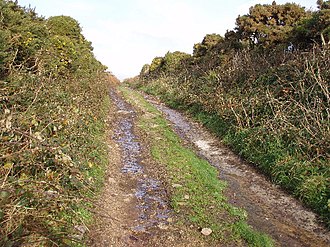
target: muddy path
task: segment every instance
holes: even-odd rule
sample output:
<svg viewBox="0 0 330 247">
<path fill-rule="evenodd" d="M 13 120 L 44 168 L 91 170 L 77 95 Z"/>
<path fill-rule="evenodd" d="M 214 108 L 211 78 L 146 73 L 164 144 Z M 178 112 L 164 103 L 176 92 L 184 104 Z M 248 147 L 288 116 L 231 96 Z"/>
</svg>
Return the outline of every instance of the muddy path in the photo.
<svg viewBox="0 0 330 247">
<path fill-rule="evenodd" d="M 122 151 L 122 164 L 121 173 L 127 178 L 124 180 L 133 180 L 135 184 L 133 189 L 135 200 L 135 211 L 138 216 L 134 223 L 134 224 L 129 227 L 135 232 L 145 232 L 150 228 L 154 226 L 167 225 L 171 214 L 171 211 L 166 200 L 167 200 L 166 190 L 159 180 L 146 171 L 146 166 L 142 164 L 145 163 L 146 159 L 142 157 L 142 150 L 140 138 L 137 137 L 134 132 L 134 119 L 136 114 L 133 108 L 120 97 L 115 91 L 111 91 L 110 96 L 113 101 L 116 104 L 118 111 L 116 112 L 122 115 L 115 130 L 114 138 Z"/>
<path fill-rule="evenodd" d="M 166 172 L 153 161 L 150 157 L 148 145 L 148 141 L 136 126 L 136 120 L 138 112 L 129 105 L 113 87 L 109 94 L 113 103 L 110 110 L 108 123 L 110 131 L 108 141 L 110 161 L 107 173 L 105 184 L 99 200 L 95 204 L 95 210 L 96 222 L 89 234 L 87 246 L 104 247 L 112 246 L 116 247 L 133 246 L 137 247 L 142 246 L 205 246 L 202 240 L 190 233 L 190 229 L 183 226 L 180 227 L 175 224 L 176 217 L 172 212 L 168 199 L 165 181 Z"/>
<path fill-rule="evenodd" d="M 321 247 L 330 246 L 330 232 L 317 220 L 317 216 L 309 210 L 303 207 L 301 203 L 287 194 L 267 180 L 267 178 L 258 172 L 252 165 L 245 162 L 227 148 L 215 137 L 199 124 L 192 121 L 183 114 L 169 108 L 153 97 L 145 95 L 145 99 L 155 106 L 171 122 L 173 127 L 177 134 L 185 140 L 187 145 L 192 145 L 199 155 L 206 159 L 219 170 L 219 174 L 220 179 L 227 181 L 228 185 L 226 195 L 231 203 L 243 208 L 247 211 L 249 216 L 248 223 L 257 229 L 267 233 L 273 237 L 279 246 L 317 246 Z"/>
<path fill-rule="evenodd" d="M 126 246 L 179 246 L 224 246 L 208 242 L 199 232 L 189 226 L 177 223 L 178 218 L 171 209 L 169 199 L 166 168 L 156 163 L 151 157 L 148 136 L 137 126 L 139 116 L 150 113 L 139 111 L 126 102 L 120 94 L 113 88 L 110 92 L 110 98 L 113 103 L 109 112 L 109 136 L 108 141 L 110 161 L 103 191 L 100 198 L 95 204 L 96 221 L 89 234 L 89 241 L 86 246 L 113 246 L 117 247 Z M 192 121 L 182 114 L 167 107 L 155 98 L 145 95 L 145 99 L 157 108 L 170 123 L 175 132 L 183 139 L 183 143 L 195 150 L 198 155 L 208 161 L 219 170 L 219 178 L 226 181 L 228 185 L 226 196 L 233 205 L 244 208 L 249 214 L 248 223 L 256 229 L 269 234 L 274 238 L 278 246 L 330 246 L 330 232 L 320 225 L 315 214 L 303 207 L 300 203 L 272 184 L 262 175 L 250 165 L 246 163 L 221 144 L 221 142 L 197 123 Z"/>
</svg>

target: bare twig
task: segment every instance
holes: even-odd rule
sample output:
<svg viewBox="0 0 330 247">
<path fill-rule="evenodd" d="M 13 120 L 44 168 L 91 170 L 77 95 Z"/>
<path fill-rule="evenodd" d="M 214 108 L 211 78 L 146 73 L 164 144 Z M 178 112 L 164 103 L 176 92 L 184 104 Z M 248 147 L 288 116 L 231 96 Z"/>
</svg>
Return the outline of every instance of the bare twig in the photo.
<svg viewBox="0 0 330 247">
<path fill-rule="evenodd" d="M 35 96 L 31 104 L 29 105 L 24 113 L 27 113 L 32 106 L 35 102 L 41 89 L 44 87 L 44 83 L 41 79 L 40 83 L 41 81 L 41 84 L 38 88 L 35 94 Z"/>
</svg>

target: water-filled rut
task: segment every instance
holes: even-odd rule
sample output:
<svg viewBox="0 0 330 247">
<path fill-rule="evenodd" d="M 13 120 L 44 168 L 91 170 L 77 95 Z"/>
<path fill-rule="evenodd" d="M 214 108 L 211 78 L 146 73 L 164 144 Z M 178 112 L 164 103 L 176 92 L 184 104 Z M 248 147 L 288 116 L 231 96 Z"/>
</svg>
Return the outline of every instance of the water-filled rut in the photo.
<svg viewBox="0 0 330 247">
<path fill-rule="evenodd" d="M 171 213 L 166 199 L 167 197 L 166 192 L 160 181 L 148 174 L 143 164 L 142 151 L 141 144 L 134 132 L 134 122 L 136 117 L 136 113 L 132 107 L 132 106 L 125 102 L 114 90 L 110 91 L 110 96 L 117 108 L 119 116 L 117 127 L 114 131 L 114 139 L 120 147 L 122 154 L 122 164 L 121 172 L 125 175 L 126 179 L 130 179 L 135 181 L 135 187 L 132 194 L 135 198 L 135 210 L 138 216 L 129 228 L 134 232 L 139 233 L 145 233 L 149 234 L 149 230 L 153 227 L 157 227 L 168 224 L 168 219 Z"/>
<path fill-rule="evenodd" d="M 227 181 L 228 185 L 226 194 L 230 202 L 235 205 L 245 208 L 249 215 L 248 222 L 255 228 L 271 235 L 277 242 L 281 246 L 320 246 L 330 246 L 330 232 L 318 222 L 315 214 L 302 206 L 303 205 L 274 185 L 249 164 L 241 160 L 238 156 L 234 154 L 227 148 L 222 145 L 220 141 L 207 131 L 201 125 L 190 120 L 182 114 L 165 106 L 155 99 L 149 96 L 144 97 L 162 113 L 171 122 L 175 131 L 186 141 L 194 145 L 199 155 L 206 159 L 219 170 L 220 179 Z"/>
</svg>

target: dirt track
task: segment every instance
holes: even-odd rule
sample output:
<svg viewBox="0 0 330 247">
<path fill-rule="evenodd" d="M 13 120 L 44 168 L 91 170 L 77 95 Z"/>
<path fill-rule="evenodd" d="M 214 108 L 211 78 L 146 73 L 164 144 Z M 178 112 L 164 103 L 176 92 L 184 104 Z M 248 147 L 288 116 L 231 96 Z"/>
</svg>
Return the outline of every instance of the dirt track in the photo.
<svg viewBox="0 0 330 247">
<path fill-rule="evenodd" d="M 144 96 L 148 101 L 158 108 L 172 124 L 177 133 L 190 144 L 193 144 L 198 153 L 209 161 L 213 166 L 217 167 L 220 173 L 220 178 L 228 182 L 227 196 L 232 204 L 245 208 L 249 215 L 249 223 L 257 229 L 267 233 L 273 237 L 281 246 L 330 246 L 330 232 L 320 225 L 315 214 L 302 206 L 302 204 L 271 183 L 251 165 L 243 161 L 236 155 L 232 153 L 229 149 L 223 146 L 220 141 L 199 124 L 192 121 L 182 114 L 167 107 L 149 96 Z"/>
<path fill-rule="evenodd" d="M 135 126 L 137 112 L 127 103 L 122 98 L 115 90 L 110 92 L 110 96 L 114 104 L 110 110 L 109 120 L 110 130 L 109 138 L 110 162 L 106 182 L 101 197 L 97 203 L 95 212 L 97 217 L 97 223 L 93 228 L 89 235 L 90 241 L 87 246 L 97 246 L 101 247 L 114 246 L 114 247 L 139 246 L 207 246 L 199 236 L 193 233 L 189 227 L 175 225 L 176 216 L 173 214 L 169 205 L 164 176 L 166 176 L 166 172 L 150 158 L 148 147 L 148 142 L 143 135 Z"/>
<path fill-rule="evenodd" d="M 98 214 L 98 226 L 90 233 L 92 241 L 89 246 L 211 246 L 201 239 L 197 232 L 188 227 L 175 225 L 176 217 L 172 211 L 168 201 L 164 176 L 166 176 L 166 171 L 156 164 L 149 158 L 148 141 L 135 125 L 136 115 L 140 114 L 122 99 L 116 92 L 112 91 L 110 95 L 114 104 L 109 117 L 109 123 L 112 130 L 109 137 L 110 158 L 111 162 L 103 194 L 96 206 Z M 201 126 L 179 113 L 166 107 L 157 100 L 151 97 L 145 96 L 148 101 L 158 108 L 172 124 L 173 128 L 183 139 L 186 145 L 191 147 L 220 171 L 220 179 L 228 181 L 228 187 L 226 194 L 232 204 L 245 208 L 249 215 L 249 222 L 254 228 L 267 233 L 274 238 L 279 246 L 330 246 L 330 233 L 318 223 L 315 214 L 305 208 L 297 201 L 272 184 L 262 175 L 257 172 L 251 165 L 247 164 L 225 147 Z"/>
</svg>

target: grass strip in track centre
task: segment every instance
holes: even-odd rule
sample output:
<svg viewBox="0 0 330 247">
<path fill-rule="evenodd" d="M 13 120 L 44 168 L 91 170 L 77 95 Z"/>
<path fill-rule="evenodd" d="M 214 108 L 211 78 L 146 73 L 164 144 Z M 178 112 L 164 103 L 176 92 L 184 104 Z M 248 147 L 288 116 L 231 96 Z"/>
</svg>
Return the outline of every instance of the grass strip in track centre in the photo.
<svg viewBox="0 0 330 247">
<path fill-rule="evenodd" d="M 245 245 L 246 243 L 250 246 L 273 246 L 273 241 L 270 237 L 251 228 L 246 221 L 247 217 L 247 213 L 242 209 L 229 204 L 223 193 L 226 187 L 226 182 L 219 180 L 217 169 L 210 165 L 207 161 L 200 158 L 191 150 L 183 146 L 181 139 L 176 135 L 162 115 L 155 107 L 150 104 L 137 92 L 125 87 L 119 87 L 127 101 L 131 103 L 141 114 L 138 114 L 138 125 L 146 134 L 150 143 L 150 150 L 152 158 L 165 167 L 167 171 L 170 196 L 171 205 L 173 209 L 180 217 L 181 223 L 193 225 L 198 229 L 207 228 L 212 228 L 212 241 L 224 243 L 234 243 L 238 246 Z"/>
</svg>

